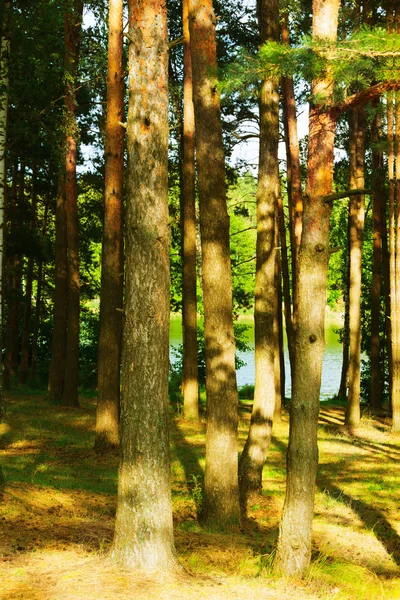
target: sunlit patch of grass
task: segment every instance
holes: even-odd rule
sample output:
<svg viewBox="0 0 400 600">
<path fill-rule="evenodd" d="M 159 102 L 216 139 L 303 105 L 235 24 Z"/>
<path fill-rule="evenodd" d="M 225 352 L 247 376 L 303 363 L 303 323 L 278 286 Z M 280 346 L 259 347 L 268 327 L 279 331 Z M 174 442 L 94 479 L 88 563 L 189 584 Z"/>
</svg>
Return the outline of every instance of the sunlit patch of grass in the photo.
<svg viewBox="0 0 400 600">
<path fill-rule="evenodd" d="M 195 534 L 185 530 L 185 536 L 180 528 L 176 538 L 176 544 L 183 564 L 192 572 L 197 574 L 204 573 L 211 576 L 234 575 L 239 575 L 247 577 L 255 577 L 259 571 L 259 555 L 251 546 L 253 541 L 244 535 L 210 533 L 198 528 Z"/>
<path fill-rule="evenodd" d="M 11 431 L 11 428 L 9 424 L 7 423 L 0 423 L 0 436 L 4 436 L 5 435 Z"/>
<path fill-rule="evenodd" d="M 197 521 L 197 512 L 202 499 L 205 456 L 205 422 L 191 423 L 171 415 L 171 463 L 173 511 L 178 555 L 183 564 L 203 582 L 192 580 L 187 584 L 164 589 L 139 583 L 96 560 L 106 554 L 112 540 L 115 514 L 118 452 L 97 455 L 93 449 L 94 436 L 95 402 L 84 397 L 78 410 L 54 406 L 38 396 L 21 397 L 15 394 L 9 401 L 6 425 L 1 426 L 0 441 L 7 484 L 3 501 L 0 505 L 0 553 L 5 560 L 0 562 L 1 598 L 20 598 L 24 600 L 96 598 L 101 589 L 101 600 L 152 598 L 203 600 L 208 597 L 223 600 L 230 596 L 246 600 L 257 598 L 287 600 L 338 598 L 342 600 L 374 599 L 395 600 L 400 597 L 396 548 L 400 534 L 400 519 L 396 494 L 400 473 L 400 440 L 388 432 L 386 423 L 371 419 L 354 437 L 342 428 L 343 408 L 324 406 L 320 429 L 320 464 L 317 483 L 314 547 L 319 554 L 313 561 L 306 581 L 284 581 L 272 576 L 271 567 L 285 491 L 285 458 L 288 440 L 288 416 L 285 410 L 282 423 L 274 425 L 267 463 L 263 472 L 263 495 L 250 507 L 248 520 L 242 523 L 242 533 L 216 534 L 206 530 Z M 249 425 L 250 411 L 240 413 L 240 444 L 244 443 Z M 45 580 L 52 592 L 35 595 Z"/>
<path fill-rule="evenodd" d="M 306 577 L 306 582 L 309 583 L 311 588 L 315 588 L 321 598 L 334 598 L 337 600 L 351 600 L 355 599 L 362 600 L 394 600 L 400 596 L 391 596 L 396 586 L 389 582 L 383 581 L 374 573 L 367 568 L 362 566 L 336 561 L 322 554 L 319 558 L 313 561 Z"/>
<path fill-rule="evenodd" d="M 356 528 L 349 522 L 336 523 L 324 521 L 316 517 L 314 527 L 314 539 L 319 551 L 343 562 L 346 562 L 371 569 L 376 573 L 384 574 L 392 576 L 398 572 L 398 567 L 383 544 L 376 538 L 373 532 L 361 527 Z"/>
</svg>

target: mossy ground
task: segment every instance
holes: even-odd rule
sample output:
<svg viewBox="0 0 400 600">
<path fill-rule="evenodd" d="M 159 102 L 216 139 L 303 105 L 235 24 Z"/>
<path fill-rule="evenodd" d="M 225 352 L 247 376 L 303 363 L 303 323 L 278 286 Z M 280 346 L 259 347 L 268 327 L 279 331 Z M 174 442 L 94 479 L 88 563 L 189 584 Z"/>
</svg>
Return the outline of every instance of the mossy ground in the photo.
<svg viewBox="0 0 400 600">
<path fill-rule="evenodd" d="M 0 598 L 31 600 L 125 599 L 217 599 L 334 599 L 400 600 L 400 437 L 390 433 L 388 419 L 365 416 L 361 428 L 352 437 L 343 429 L 343 407 L 323 405 L 320 417 L 320 462 L 317 485 L 312 564 L 305 581 L 283 581 L 271 576 L 270 569 L 285 492 L 285 456 L 288 434 L 288 414 L 274 429 L 268 463 L 264 469 L 264 494 L 251 510 L 242 532 L 228 535 L 204 530 L 197 524 L 196 511 L 201 500 L 204 453 L 205 423 L 191 424 L 171 415 L 171 452 L 174 516 L 178 557 L 190 575 L 164 580 L 143 579 L 119 569 L 103 560 L 112 541 L 116 500 L 118 454 L 97 455 L 93 449 L 95 413 L 95 399 L 82 396 L 80 409 L 56 408 L 39 395 L 13 395 L 8 398 L 6 422 L 0 426 L 0 448 L 7 486 L 0 507 Z M 244 443 L 249 421 L 249 404 L 244 402 L 241 410 L 240 441 Z"/>
</svg>

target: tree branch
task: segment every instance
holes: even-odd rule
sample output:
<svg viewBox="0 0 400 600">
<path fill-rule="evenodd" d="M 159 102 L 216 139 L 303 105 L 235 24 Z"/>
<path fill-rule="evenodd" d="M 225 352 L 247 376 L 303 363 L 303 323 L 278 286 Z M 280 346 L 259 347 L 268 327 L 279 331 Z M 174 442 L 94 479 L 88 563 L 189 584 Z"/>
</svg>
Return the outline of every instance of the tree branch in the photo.
<svg viewBox="0 0 400 600">
<path fill-rule="evenodd" d="M 129 43 L 133 43 L 133 39 L 130 37 L 129 33 L 124 32 L 123 35 L 123 37 L 126 37 L 128 39 Z"/>
<path fill-rule="evenodd" d="M 255 230 L 256 228 L 256 226 L 251 226 L 242 230 L 234 232 L 230 234 L 230 237 L 240 234 L 249 230 Z"/>
<path fill-rule="evenodd" d="M 349 190 L 342 192 L 327 195 L 322 197 L 323 201 L 326 203 L 330 203 L 336 200 L 347 198 L 351 196 L 358 195 L 369 195 L 374 193 L 373 190 L 365 189 L 352 189 L 354 190 Z"/>
<path fill-rule="evenodd" d="M 173 40 L 169 42 L 169 47 L 171 50 L 171 48 L 184 42 L 184 38 L 185 37 L 181 36 L 180 37 Z"/>
<path fill-rule="evenodd" d="M 260 137 L 260 135 L 255 133 L 250 133 L 241 135 L 236 133 L 233 133 L 233 137 L 241 141 L 244 141 L 250 139 L 259 139 Z"/>
<path fill-rule="evenodd" d="M 237 263 L 234 263 L 232 260 L 232 269 L 234 269 L 240 265 L 256 260 L 256 256 L 254 256 L 252 257 L 244 260 Z"/>
<path fill-rule="evenodd" d="M 382 82 L 368 88 L 358 93 L 352 95 L 340 102 L 332 106 L 329 110 L 337 117 L 344 112 L 352 108 L 363 105 L 379 97 L 389 91 L 396 91 L 400 90 L 400 80 L 392 81 Z"/>
</svg>

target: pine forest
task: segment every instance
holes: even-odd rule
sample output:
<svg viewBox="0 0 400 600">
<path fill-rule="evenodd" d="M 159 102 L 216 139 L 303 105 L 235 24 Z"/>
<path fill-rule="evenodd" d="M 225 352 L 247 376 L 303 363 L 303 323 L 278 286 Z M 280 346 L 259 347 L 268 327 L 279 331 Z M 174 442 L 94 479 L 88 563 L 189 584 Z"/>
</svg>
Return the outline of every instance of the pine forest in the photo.
<svg viewBox="0 0 400 600">
<path fill-rule="evenodd" d="M 391 0 L 0 0 L 0 600 L 141 600 L 262 599 L 279 600 L 400 600 L 400 1 Z"/>
</svg>

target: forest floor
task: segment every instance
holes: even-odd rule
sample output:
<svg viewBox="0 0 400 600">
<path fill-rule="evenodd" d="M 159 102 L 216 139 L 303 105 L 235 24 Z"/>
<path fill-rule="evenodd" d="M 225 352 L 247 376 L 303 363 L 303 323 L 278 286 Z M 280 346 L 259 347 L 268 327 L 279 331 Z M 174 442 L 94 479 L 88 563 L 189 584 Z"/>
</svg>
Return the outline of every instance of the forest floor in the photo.
<svg viewBox="0 0 400 600">
<path fill-rule="evenodd" d="M 262 499 L 251 508 L 251 518 L 243 525 L 243 532 L 230 535 L 210 532 L 200 527 L 196 519 L 196 508 L 201 500 L 201 484 L 204 465 L 205 423 L 191 424 L 171 415 L 171 446 L 175 540 L 179 560 L 189 574 L 176 579 L 156 580 L 139 578 L 108 563 L 104 558 L 112 540 L 116 502 L 118 456 L 116 452 L 102 457 L 93 451 L 95 412 L 95 399 L 81 397 L 81 409 L 68 409 L 53 406 L 39 395 L 13 394 L 8 398 L 6 423 L 0 425 L 0 453 L 6 480 L 5 493 L 0 505 L 0 600 L 115 600 L 134 599 L 253 600 L 257 598 L 276 600 L 331 599 L 400 600 L 400 437 L 390 433 L 388 419 L 365 416 L 357 435 L 350 436 L 343 428 L 343 407 L 322 405 L 319 436 L 320 462 L 317 483 L 312 565 L 304 581 L 287 581 L 272 577 L 270 569 L 285 492 L 285 457 L 288 435 L 288 415 L 284 413 L 282 422 L 275 425 L 268 463 L 264 470 Z M 240 441 L 244 443 L 249 422 L 249 404 L 242 403 L 240 423 Z"/>
</svg>

